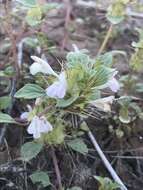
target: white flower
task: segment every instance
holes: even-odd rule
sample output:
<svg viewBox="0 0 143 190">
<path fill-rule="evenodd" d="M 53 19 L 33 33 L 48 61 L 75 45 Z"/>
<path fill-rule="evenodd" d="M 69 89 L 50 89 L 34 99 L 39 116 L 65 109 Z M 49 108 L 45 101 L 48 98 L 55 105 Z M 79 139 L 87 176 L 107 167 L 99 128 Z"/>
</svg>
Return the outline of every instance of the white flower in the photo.
<svg viewBox="0 0 143 190">
<path fill-rule="evenodd" d="M 73 48 L 74 48 L 74 52 L 79 53 L 80 51 L 78 47 L 74 44 L 72 44 Z"/>
<path fill-rule="evenodd" d="M 31 111 L 32 113 L 32 107 L 29 105 L 27 105 L 28 111 L 27 112 L 23 112 L 20 116 L 21 119 L 24 120 L 28 120 L 29 114 Z"/>
<path fill-rule="evenodd" d="M 20 116 L 21 119 L 23 120 L 27 120 L 29 115 L 29 112 L 23 112 Z"/>
<path fill-rule="evenodd" d="M 58 80 L 56 81 L 46 89 L 46 93 L 49 97 L 54 98 L 62 98 L 64 97 L 66 93 L 67 87 L 66 75 L 65 72 L 62 72 L 58 75 L 45 60 L 42 60 L 42 59 L 35 56 L 31 56 L 31 58 L 35 61 L 30 67 L 30 71 L 32 75 L 34 75 L 39 72 L 41 72 L 45 74 L 50 74 L 55 76 Z"/>
<path fill-rule="evenodd" d="M 61 73 L 58 77 L 58 81 L 56 81 L 46 89 L 46 93 L 49 97 L 54 98 L 63 98 L 65 96 L 67 88 L 67 84 L 65 72 L 61 72 Z"/>
<path fill-rule="evenodd" d="M 48 62 L 42 59 L 37 57 L 38 56 L 31 56 L 31 58 L 35 61 L 30 67 L 30 73 L 33 75 L 37 74 L 39 72 L 46 74 L 50 74 L 55 76 L 58 77 L 57 73 L 54 71 L 48 63 Z"/>
<path fill-rule="evenodd" d="M 118 72 L 119 71 L 115 71 L 113 74 L 113 75 L 110 80 L 109 79 L 107 86 L 108 84 L 108 86 L 113 92 L 117 92 L 120 88 L 119 82 L 116 80 L 115 76 Z"/>
<path fill-rule="evenodd" d="M 41 137 L 41 133 L 47 133 L 51 131 L 52 131 L 53 127 L 52 126 L 47 120 L 44 116 L 38 117 L 39 116 L 34 116 L 30 124 L 27 129 L 27 131 L 28 133 L 33 135 L 33 138 L 37 139 Z"/>
<path fill-rule="evenodd" d="M 108 97 L 107 97 L 95 100 L 96 101 L 91 101 L 90 103 L 96 107 L 106 112 L 111 111 L 111 104 L 112 104 L 115 97 L 114 96 L 110 96 Z"/>
</svg>

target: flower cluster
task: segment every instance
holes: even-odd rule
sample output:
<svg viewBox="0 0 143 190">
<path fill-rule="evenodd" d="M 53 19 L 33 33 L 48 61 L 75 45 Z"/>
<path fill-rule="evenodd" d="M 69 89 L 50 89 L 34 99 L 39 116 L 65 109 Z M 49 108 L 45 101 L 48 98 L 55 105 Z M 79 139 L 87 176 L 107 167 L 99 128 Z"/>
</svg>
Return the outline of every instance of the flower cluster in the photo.
<svg viewBox="0 0 143 190">
<path fill-rule="evenodd" d="M 29 126 L 28 125 L 27 132 L 32 135 L 34 136 L 32 137 L 36 139 L 40 138 L 42 133 L 47 133 L 53 130 L 53 127 L 49 121 L 48 122 L 45 116 L 39 116 L 35 115 L 32 119 Z M 27 108 L 28 106 L 28 112 L 23 112 L 20 117 L 21 119 L 25 120 L 29 120 L 29 117 L 32 112 L 32 107 L 28 105 Z M 37 100 L 36 101 L 37 103 Z"/>
<path fill-rule="evenodd" d="M 92 90 L 96 88 L 96 80 L 101 81 L 102 81 L 102 76 L 96 73 L 98 72 L 101 73 L 106 81 L 101 83 L 100 82 L 101 88 L 97 88 L 97 90 L 108 87 L 114 92 L 118 91 L 120 87 L 118 82 L 115 77 L 118 72 L 113 69 L 110 68 L 106 70 L 106 66 L 104 67 L 99 67 L 100 71 L 98 71 L 98 66 L 97 68 L 91 65 L 87 67 L 86 60 L 86 54 L 85 54 L 81 51 L 74 45 L 74 52 L 71 52 L 70 57 L 71 55 L 70 60 L 72 60 L 72 67 L 67 67 L 67 69 L 63 70 L 59 73 L 55 72 L 52 68 L 47 61 L 36 56 L 31 56 L 31 57 L 34 61 L 34 62 L 30 67 L 30 72 L 32 75 L 36 75 L 37 73 L 41 73 L 45 75 L 53 76 L 52 79 L 53 80 L 52 84 L 51 84 L 45 88 L 45 93 L 47 97 L 52 98 L 56 101 L 58 101 L 62 100 L 62 102 L 67 101 L 66 104 L 68 106 L 73 103 L 75 96 L 76 91 L 79 91 L 77 96 L 80 100 L 81 94 L 82 92 L 86 92 L 86 89 L 81 89 L 81 88 L 84 82 L 86 88 L 86 84 L 88 88 L 88 85 L 87 81 L 90 81 L 93 85 L 88 89 L 90 90 L 92 94 Z M 40 116 L 36 113 L 34 114 L 32 119 L 29 119 L 29 116 L 32 111 L 32 108 L 29 108 L 29 112 L 24 112 L 21 116 L 22 119 L 30 120 L 30 124 L 27 129 L 28 133 L 33 135 L 33 138 L 37 139 L 40 138 L 43 133 L 47 133 L 52 131 L 53 130 L 53 126 L 52 125 L 47 119 L 44 115 Z M 114 96 L 107 96 L 109 97 L 101 98 L 95 98 L 92 102 L 89 98 L 88 103 L 93 105 L 98 108 L 102 109 L 104 111 L 111 111 L 111 107 L 110 106 L 114 100 Z M 82 78 L 80 78 L 80 73 L 77 73 L 77 66 L 80 62 L 81 70 L 78 71 L 82 73 Z M 69 84 L 71 81 L 69 80 L 73 80 L 73 85 L 77 88 L 73 89 L 70 89 Z M 107 73 L 107 77 L 109 75 L 106 80 L 106 77 L 102 72 L 103 70 L 108 72 Z M 88 76 L 90 78 L 90 73 L 92 73 L 93 78 L 91 78 L 91 80 L 88 80 Z M 68 99 L 65 99 L 69 97 L 69 93 L 72 96 Z M 36 99 L 35 105 L 37 104 L 37 100 Z M 87 59 L 88 62 L 91 59 Z M 77 90 L 79 86 L 80 90 Z M 85 95 L 86 97 L 86 93 L 82 93 Z M 76 63 L 73 64 L 74 60 Z M 94 80 L 95 78 L 95 82 L 94 84 Z M 87 103 L 87 99 L 85 99 L 86 101 Z M 100 79 L 96 78 L 99 77 Z M 47 100 L 50 101 L 50 99 Z M 81 69 L 84 68 L 83 70 Z M 73 96 L 74 98 L 71 97 Z M 38 101 L 39 103 L 39 98 Z"/>
</svg>

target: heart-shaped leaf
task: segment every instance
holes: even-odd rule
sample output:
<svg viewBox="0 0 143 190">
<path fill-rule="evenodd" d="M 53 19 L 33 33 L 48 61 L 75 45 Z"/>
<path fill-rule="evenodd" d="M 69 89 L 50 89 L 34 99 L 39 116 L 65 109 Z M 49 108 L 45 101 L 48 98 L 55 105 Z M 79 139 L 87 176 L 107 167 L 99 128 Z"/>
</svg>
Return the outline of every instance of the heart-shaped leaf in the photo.
<svg viewBox="0 0 143 190">
<path fill-rule="evenodd" d="M 0 113 L 0 123 L 18 123 L 9 115 L 4 113 Z"/>
<path fill-rule="evenodd" d="M 43 146 L 43 144 L 34 142 L 28 142 L 24 144 L 21 149 L 21 154 L 22 160 L 27 161 L 27 162 L 31 160 L 32 158 L 36 157 L 41 150 L 42 150 Z"/>
<path fill-rule="evenodd" d="M 34 84 L 26 84 L 25 86 L 16 92 L 15 97 L 18 98 L 32 99 L 40 97 L 45 95 L 45 90 L 38 85 Z"/>
</svg>

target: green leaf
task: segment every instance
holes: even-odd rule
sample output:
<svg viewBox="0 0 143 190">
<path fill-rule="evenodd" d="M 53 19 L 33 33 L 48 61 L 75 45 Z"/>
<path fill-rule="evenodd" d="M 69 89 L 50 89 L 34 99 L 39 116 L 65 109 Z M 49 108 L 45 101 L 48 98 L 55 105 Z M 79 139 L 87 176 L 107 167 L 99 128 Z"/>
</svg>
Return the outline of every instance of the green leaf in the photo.
<svg viewBox="0 0 143 190">
<path fill-rule="evenodd" d="M 35 0 L 15 0 L 18 2 L 22 4 L 27 7 L 32 8 L 30 7 L 35 7 L 37 3 L 37 1 Z"/>
<path fill-rule="evenodd" d="M 127 106 L 122 106 L 120 109 L 119 116 L 119 120 L 123 123 L 127 124 L 131 122 L 131 117 L 129 115 L 129 111 Z"/>
<path fill-rule="evenodd" d="M 143 66 L 142 62 L 143 58 L 143 48 L 136 48 L 136 50 L 134 54 L 132 54 L 130 61 L 130 65 L 133 70 L 139 72 L 143 70 Z"/>
<path fill-rule="evenodd" d="M 28 12 L 26 18 L 27 23 L 31 26 L 35 26 L 41 23 L 42 19 L 42 13 L 41 8 L 37 6 L 38 7 L 31 8 Z"/>
<path fill-rule="evenodd" d="M 11 97 L 9 96 L 2 96 L 4 97 L 0 97 L 0 110 L 5 109 L 9 107 L 11 103 Z"/>
<path fill-rule="evenodd" d="M 5 75 L 4 71 L 0 71 L 0 77 L 6 77 L 6 73 Z"/>
<path fill-rule="evenodd" d="M 26 45 L 27 46 L 31 48 L 36 48 L 39 44 L 39 40 L 36 38 L 30 37 L 26 37 L 24 40 L 24 41 Z"/>
<path fill-rule="evenodd" d="M 126 11 L 126 3 L 119 1 L 113 1 L 113 3 L 109 6 L 108 11 L 106 16 L 109 21 L 113 24 L 118 24 L 122 21 L 124 20 L 126 12 L 125 9 Z"/>
<path fill-rule="evenodd" d="M 100 184 L 99 190 L 114 190 L 121 187 L 120 186 L 120 185 L 115 182 L 114 182 L 110 179 L 106 177 L 94 176 L 94 177 Z"/>
<path fill-rule="evenodd" d="M 15 72 L 13 67 L 11 66 L 7 66 L 9 67 L 6 67 L 4 71 L 5 75 L 10 77 L 14 76 Z"/>
<path fill-rule="evenodd" d="M 90 92 L 92 93 L 88 93 L 90 94 L 86 96 L 86 97 L 88 101 L 88 102 L 96 100 L 100 98 L 101 98 L 101 94 L 100 90 L 94 89 Z"/>
<path fill-rule="evenodd" d="M 17 123 L 10 115 L 3 113 L 0 112 L 0 123 L 15 123 L 16 124 Z"/>
<path fill-rule="evenodd" d="M 101 88 L 105 87 L 103 88 L 107 87 L 105 86 L 109 79 L 112 75 L 115 70 L 104 66 L 97 66 L 96 68 L 95 66 L 95 71 L 94 73 L 89 80 L 89 85 L 90 83 L 92 84 L 91 88 L 103 89 Z"/>
<path fill-rule="evenodd" d="M 120 55 L 126 56 L 126 53 L 123 51 L 118 50 L 115 50 L 108 52 L 97 57 L 97 65 L 99 60 L 100 64 L 105 64 L 105 66 L 107 66 L 111 67 L 113 63 L 113 57 L 118 54 L 122 54 Z"/>
<path fill-rule="evenodd" d="M 73 67 L 80 64 L 84 66 L 88 65 L 88 64 L 90 60 L 88 55 L 86 54 L 85 53 L 86 50 L 80 50 L 77 52 L 70 52 L 68 53 L 66 59 L 67 57 L 68 65 L 69 67 Z"/>
<path fill-rule="evenodd" d="M 82 190 L 80 187 L 76 186 L 72 187 L 67 189 L 68 190 Z"/>
<path fill-rule="evenodd" d="M 124 135 L 124 131 L 120 129 L 116 129 L 115 131 L 116 135 L 119 139 L 123 137 Z"/>
<path fill-rule="evenodd" d="M 84 131 L 88 132 L 89 130 L 88 126 L 84 120 L 80 125 L 80 129 Z"/>
<path fill-rule="evenodd" d="M 113 24 L 118 24 L 124 20 L 124 16 L 113 16 L 107 15 L 107 19 Z"/>
<path fill-rule="evenodd" d="M 137 83 L 136 86 L 136 91 L 140 93 L 143 93 L 143 83 Z"/>
<path fill-rule="evenodd" d="M 31 179 L 34 184 L 37 183 L 41 183 L 43 187 L 46 187 L 50 185 L 51 184 L 50 181 L 49 177 L 47 173 L 42 171 L 37 171 L 31 175 L 30 176 Z"/>
<path fill-rule="evenodd" d="M 75 94 L 74 96 L 66 100 L 64 99 L 58 99 L 57 101 L 57 105 L 55 106 L 59 107 L 64 108 L 69 106 L 75 102 L 79 96 L 79 94 Z"/>
<path fill-rule="evenodd" d="M 45 90 L 38 85 L 34 84 L 26 84 L 25 86 L 16 92 L 15 97 L 18 98 L 32 99 L 40 97 L 45 95 Z"/>
<path fill-rule="evenodd" d="M 27 161 L 27 162 L 31 160 L 33 158 L 37 156 L 42 149 L 43 148 L 43 144 L 39 143 L 37 143 L 33 141 L 34 142 L 28 142 L 23 145 L 21 149 L 21 154 L 22 160 Z"/>
<path fill-rule="evenodd" d="M 76 139 L 72 140 L 67 143 L 69 147 L 73 149 L 73 150 L 85 155 L 86 154 L 88 153 L 88 149 L 87 146 L 82 139 Z"/>
<path fill-rule="evenodd" d="M 107 66 L 112 66 L 113 58 L 113 56 L 111 52 L 108 52 L 104 54 L 99 56 L 98 58 L 97 56 L 97 61 L 99 61 L 103 64 L 105 64 Z M 98 63 L 99 62 L 97 62 L 97 63 Z"/>
<path fill-rule="evenodd" d="M 118 99 L 118 103 L 120 104 L 119 116 L 119 120 L 123 123 L 127 124 L 131 122 L 131 118 L 129 114 L 129 110 L 131 103 L 132 98 L 129 96 L 123 96 Z"/>
</svg>

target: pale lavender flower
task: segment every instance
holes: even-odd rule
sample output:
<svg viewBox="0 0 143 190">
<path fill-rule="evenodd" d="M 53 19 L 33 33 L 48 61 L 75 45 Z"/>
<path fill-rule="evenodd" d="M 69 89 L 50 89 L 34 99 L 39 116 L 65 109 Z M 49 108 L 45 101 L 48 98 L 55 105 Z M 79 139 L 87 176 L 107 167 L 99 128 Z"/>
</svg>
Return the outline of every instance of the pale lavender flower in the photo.
<svg viewBox="0 0 143 190">
<path fill-rule="evenodd" d="M 42 133 L 47 133 L 53 130 L 53 127 L 52 126 L 47 120 L 44 116 L 38 117 L 39 116 L 34 116 L 30 124 L 27 129 L 27 131 L 28 133 L 33 135 L 33 138 L 37 139 L 40 138 Z"/>
<path fill-rule="evenodd" d="M 62 72 L 58 75 L 51 67 L 48 63 L 48 62 L 42 59 L 35 56 L 31 56 L 31 58 L 35 61 L 30 67 L 30 71 L 32 75 L 34 75 L 38 73 L 39 72 L 46 74 L 50 74 L 56 77 L 58 80 L 56 81 L 46 89 L 46 93 L 49 97 L 54 98 L 63 98 L 65 96 L 67 88 L 67 84 L 65 72 Z"/>
<path fill-rule="evenodd" d="M 27 120 L 29 115 L 29 112 L 24 112 L 20 115 L 20 119 L 25 120 Z"/>
<path fill-rule="evenodd" d="M 67 84 L 65 72 L 61 72 L 59 76 L 58 77 L 58 81 L 56 81 L 46 89 L 46 93 L 49 97 L 54 98 L 64 98 L 64 97 L 66 93 L 67 88 Z"/>
<path fill-rule="evenodd" d="M 109 81 L 108 82 L 108 86 L 113 92 L 117 92 L 120 88 L 119 82 L 116 80 L 115 76 L 118 72 L 119 71 L 115 71 L 113 74 L 113 75 Z"/>
<path fill-rule="evenodd" d="M 21 119 L 24 120 L 28 120 L 28 118 L 31 111 L 32 113 L 32 107 L 29 105 L 27 105 L 28 111 L 27 112 L 23 112 L 20 116 Z"/>
<path fill-rule="evenodd" d="M 40 72 L 46 74 L 50 74 L 56 76 L 54 77 L 58 77 L 57 73 L 54 71 L 48 63 L 48 62 L 36 56 L 31 56 L 31 58 L 35 61 L 30 67 L 30 72 L 33 76 L 34 75 Z"/>
<path fill-rule="evenodd" d="M 74 44 L 72 44 L 73 48 L 74 48 L 74 52 L 79 53 L 80 51 L 78 47 Z"/>
</svg>

